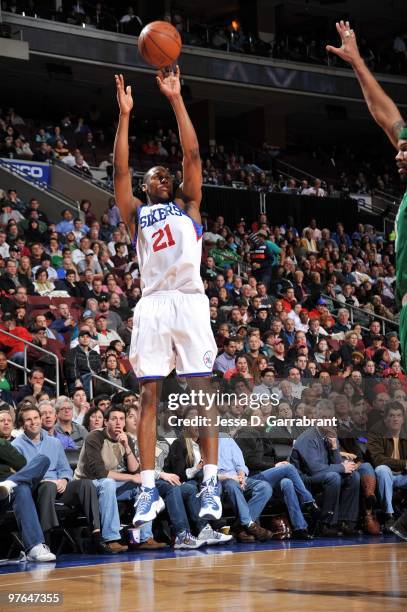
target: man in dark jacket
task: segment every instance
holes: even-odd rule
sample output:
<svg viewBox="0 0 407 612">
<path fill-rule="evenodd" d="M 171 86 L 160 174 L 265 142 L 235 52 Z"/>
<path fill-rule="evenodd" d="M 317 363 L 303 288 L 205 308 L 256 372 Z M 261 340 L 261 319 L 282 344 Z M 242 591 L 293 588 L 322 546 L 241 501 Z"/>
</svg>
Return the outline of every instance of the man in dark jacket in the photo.
<svg viewBox="0 0 407 612">
<path fill-rule="evenodd" d="M 374 425 L 368 433 L 367 455 L 375 468 L 379 496 L 383 504 L 386 515 L 385 527 L 388 531 L 394 524 L 392 499 L 394 487 L 407 489 L 407 430 L 405 426 L 405 418 L 403 405 L 396 401 L 391 401 L 385 407 L 384 418 Z"/>
<path fill-rule="evenodd" d="M 78 333 L 78 340 L 79 344 L 75 348 L 70 350 L 65 361 L 65 373 L 70 393 L 72 393 L 75 386 L 83 386 L 89 396 L 92 372 L 99 373 L 101 369 L 101 362 L 100 355 L 94 350 L 90 349 L 89 345 L 91 338 L 89 331 L 83 330 Z"/>
<path fill-rule="evenodd" d="M 15 260 L 9 259 L 6 264 L 4 274 L 0 278 L 0 289 L 4 291 L 8 294 L 15 294 L 18 287 L 22 286 L 26 288 L 28 293 L 32 295 L 35 293 L 33 283 L 29 280 L 27 276 L 22 274 L 17 273 L 17 264 Z"/>
<path fill-rule="evenodd" d="M 253 427 L 243 427 L 236 433 L 235 440 L 242 452 L 246 464 L 249 469 L 249 474 L 252 478 L 265 481 L 274 489 L 280 490 L 287 508 L 293 528 L 293 538 L 298 539 L 312 539 L 308 532 L 308 528 L 300 507 L 299 499 L 305 509 L 315 514 L 319 512 L 312 495 L 305 487 L 295 467 L 287 461 L 275 462 L 276 454 L 270 437 L 266 436 L 264 428 L 264 418 L 261 411 L 249 409 L 248 419 L 253 417 L 258 419 L 259 426 Z"/>
<path fill-rule="evenodd" d="M 39 521 L 33 498 L 33 492 L 38 486 L 49 466 L 50 462 L 48 458 L 42 455 L 38 455 L 28 465 L 24 456 L 13 447 L 10 442 L 4 439 L 0 439 L 0 512 L 4 512 L 11 504 L 22 537 L 28 560 L 40 562 L 54 561 L 56 558 L 44 544 L 45 540 Z"/>
<path fill-rule="evenodd" d="M 331 537 L 338 535 L 338 523 L 340 523 L 339 529 L 345 535 L 355 535 L 355 525 L 358 517 L 359 503 L 360 475 L 356 470 L 358 466 L 352 461 L 342 461 L 339 448 L 339 443 L 334 428 L 312 427 L 301 434 L 294 444 L 290 460 L 300 473 L 307 487 L 322 488 L 323 493 L 322 516 L 323 525 L 321 531 L 321 535 Z M 333 417 L 333 407 L 330 411 Z"/>
<path fill-rule="evenodd" d="M 15 399 L 16 403 L 18 403 L 26 397 L 29 396 L 36 396 L 40 393 L 47 393 L 51 398 L 55 397 L 55 392 L 54 388 L 45 384 L 45 374 L 44 370 L 40 367 L 34 366 L 31 371 L 28 378 L 28 384 L 20 388 Z"/>
</svg>

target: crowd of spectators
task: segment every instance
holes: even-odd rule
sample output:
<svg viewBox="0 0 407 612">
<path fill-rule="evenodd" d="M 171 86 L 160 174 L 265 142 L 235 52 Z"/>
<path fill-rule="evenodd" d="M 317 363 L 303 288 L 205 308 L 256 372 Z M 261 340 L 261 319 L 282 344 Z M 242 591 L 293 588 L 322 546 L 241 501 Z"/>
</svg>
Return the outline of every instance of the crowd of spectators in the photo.
<svg viewBox="0 0 407 612">
<path fill-rule="evenodd" d="M 326 41 L 330 40 L 334 25 L 330 19 L 318 19 L 315 28 L 310 31 L 307 23 L 299 34 L 297 22 L 292 29 L 286 24 L 277 27 L 277 31 L 270 42 L 264 42 L 253 28 L 245 28 L 238 16 L 231 15 L 229 19 L 208 19 L 204 17 L 198 18 L 178 8 L 174 2 L 171 11 L 165 14 L 157 14 L 156 18 L 172 23 L 181 35 L 184 44 L 212 48 L 228 52 L 263 56 L 288 61 L 337 66 L 344 68 L 348 67 L 335 56 L 328 56 L 325 49 Z M 62 2 L 56 10 L 52 3 L 47 7 L 45 3 L 32 0 L 7 0 L 2 2 L 3 9 L 11 12 L 49 19 L 83 27 L 114 31 L 137 36 L 145 25 L 132 4 L 126 7 L 125 3 L 83 2 Z M 404 74 L 407 66 L 407 57 L 406 34 L 395 30 L 394 37 L 388 36 L 381 40 L 369 41 L 361 37 L 359 46 L 363 58 L 371 70 L 385 73 Z"/>
<path fill-rule="evenodd" d="M 337 145 L 328 150 L 320 146 L 303 152 L 296 146 L 295 151 L 297 157 L 265 142 L 260 150 L 245 146 L 243 155 L 240 151 L 238 143 L 204 145 L 201 152 L 202 160 L 203 181 L 205 185 L 226 187 L 266 193 L 281 193 L 340 198 L 345 198 L 352 194 L 371 194 L 378 190 L 397 197 L 400 195 L 400 183 L 391 161 L 348 146 L 344 147 Z M 86 117 L 67 114 L 54 124 L 48 122 L 38 123 L 23 118 L 11 107 L 0 116 L 0 157 L 43 162 L 56 160 L 65 164 L 74 171 L 87 178 L 93 178 L 92 167 L 102 171 L 102 180 L 108 188 L 112 188 L 113 167 L 111 150 L 114 125 L 108 128 L 102 126 L 103 120 L 98 110 L 92 107 Z M 153 165 L 165 164 L 174 175 L 176 183 L 181 182 L 182 156 L 178 135 L 175 130 L 160 123 L 148 122 L 130 136 L 130 162 L 134 170 L 134 188 L 138 187 L 137 171 L 142 174 Z M 322 173 L 322 179 L 309 177 L 304 171 L 304 177 L 298 180 L 289 176 L 289 166 L 282 175 L 282 166 L 277 162 L 286 160 L 298 168 L 306 165 L 307 161 L 311 160 L 313 170 Z"/>
<path fill-rule="evenodd" d="M 204 215 L 203 253 L 201 273 L 210 305 L 210 318 L 219 351 L 215 364 L 214 386 L 235 394 L 236 401 L 218 407 L 228 424 L 219 468 L 225 495 L 237 517 L 232 532 L 241 543 L 273 538 L 273 530 L 260 525 L 260 513 L 279 489 L 290 521 L 293 537 L 311 538 L 308 527 L 317 509 L 312 495 L 322 491 L 320 535 L 353 534 L 359 525 L 371 534 L 379 534 L 378 516 L 389 530 L 400 503 L 393 506 L 393 491 L 406 489 L 405 467 L 407 456 L 403 421 L 407 402 L 407 377 L 402 368 L 397 331 L 398 314 L 395 299 L 394 242 L 369 226 L 321 228 L 313 218 L 305 228 L 297 227 L 291 217 L 280 227 L 263 215 L 252 222 L 243 219 L 231 228 L 222 216 L 212 220 Z M 65 209 L 58 224 L 48 219 L 37 199 L 24 202 L 12 188 L 1 195 L 0 262 L 1 317 L 0 326 L 0 438 L 7 440 L 23 455 L 30 473 L 54 484 L 42 487 L 37 533 L 46 532 L 41 542 L 31 542 L 34 560 L 49 560 L 48 544 L 59 517 L 49 510 L 55 497 L 83 509 L 97 550 L 112 554 L 128 549 L 120 540 L 120 523 L 116 501 L 101 509 L 110 486 L 121 500 L 134 500 L 139 484 L 135 422 L 138 411 L 138 385 L 128 359 L 134 308 L 141 296 L 137 257 L 113 197 L 100 220 L 93 215 L 91 201 L 81 202 L 82 220 Z M 204 544 L 226 542 L 224 534 L 197 520 L 196 497 L 201 461 L 196 437 L 171 424 L 164 394 L 161 410 L 157 478 L 169 511 L 180 504 L 170 496 L 181 494 L 192 520 L 171 510 L 170 520 L 176 548 L 197 548 Z M 266 427 L 268 417 L 338 417 L 338 432 L 328 432 L 329 447 L 319 447 L 318 458 L 308 456 L 307 436 L 319 437 L 318 429 Z M 267 432 L 235 423 L 246 414 L 254 393 L 270 395 L 270 401 L 255 412 Z M 150 549 L 162 547 L 149 525 L 135 546 Z M 29 375 L 25 385 L 22 372 L 12 365 L 24 365 L 24 340 L 30 341 L 27 352 Z M 41 448 L 50 459 L 50 466 L 33 464 Z M 77 466 L 76 477 L 90 483 L 72 486 L 72 463 Z M 60 397 L 55 398 L 56 367 L 61 380 Z M 15 487 L 13 477 L 5 469 L 6 489 Z M 186 380 L 171 378 L 174 388 L 185 389 Z M 108 523 L 100 523 L 95 508 L 98 504 Z M 174 484 L 184 488 L 173 494 Z M 276 407 L 271 400 L 273 394 L 279 401 Z M 114 454 L 104 454 L 106 444 Z M 356 491 L 362 490 L 362 506 Z M 284 464 L 289 456 L 293 465 Z"/>
</svg>

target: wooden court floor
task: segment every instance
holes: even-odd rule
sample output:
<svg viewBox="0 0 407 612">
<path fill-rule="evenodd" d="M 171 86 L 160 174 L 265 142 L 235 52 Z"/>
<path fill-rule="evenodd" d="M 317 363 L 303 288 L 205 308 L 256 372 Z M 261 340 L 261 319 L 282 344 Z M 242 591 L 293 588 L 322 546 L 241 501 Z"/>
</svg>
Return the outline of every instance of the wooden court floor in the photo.
<svg viewBox="0 0 407 612">
<path fill-rule="evenodd" d="M 281 612 L 302 611 L 387 612 L 407 610 L 407 543 L 350 546 L 257 551 L 237 553 L 229 552 L 191 556 L 180 556 L 170 559 L 140 560 L 71 568 L 49 569 L 44 566 L 22 573 L 0 575 L 1 611 L 23 609 L 38 610 L 51 609 L 69 611 L 156 611 L 239 610 L 243 612 L 274 610 Z M 7 606 L 3 595 L 9 592 L 30 590 L 63 593 L 64 603 L 58 606 Z"/>
</svg>

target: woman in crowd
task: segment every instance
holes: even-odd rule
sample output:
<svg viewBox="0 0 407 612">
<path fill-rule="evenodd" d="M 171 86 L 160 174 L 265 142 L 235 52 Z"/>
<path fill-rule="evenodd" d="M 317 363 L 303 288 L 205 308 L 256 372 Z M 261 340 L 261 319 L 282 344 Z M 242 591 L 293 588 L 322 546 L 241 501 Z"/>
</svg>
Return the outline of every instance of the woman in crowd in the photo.
<svg viewBox="0 0 407 612">
<path fill-rule="evenodd" d="M 84 416 L 82 424 L 86 429 L 90 432 L 96 429 L 102 429 L 104 425 L 104 416 L 102 411 L 99 407 L 94 407 L 89 410 Z"/>
<path fill-rule="evenodd" d="M 39 267 L 35 274 L 34 288 L 36 293 L 42 296 L 50 295 L 55 289 L 55 285 L 52 281 L 48 280 L 48 273 L 46 269 L 42 267 Z"/>
</svg>

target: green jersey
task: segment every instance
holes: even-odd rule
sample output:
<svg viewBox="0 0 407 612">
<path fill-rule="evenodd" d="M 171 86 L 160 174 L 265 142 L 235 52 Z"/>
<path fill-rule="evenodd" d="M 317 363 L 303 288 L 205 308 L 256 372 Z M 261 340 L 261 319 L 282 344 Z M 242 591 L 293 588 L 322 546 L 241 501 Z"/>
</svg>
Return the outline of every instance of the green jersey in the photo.
<svg viewBox="0 0 407 612">
<path fill-rule="evenodd" d="M 407 365 L 407 191 L 404 195 L 397 214 L 395 226 L 396 236 L 395 246 L 396 256 L 396 298 L 400 309 L 399 332 L 403 365 L 405 369 Z M 403 299 L 405 295 L 406 298 L 403 305 Z"/>
</svg>

